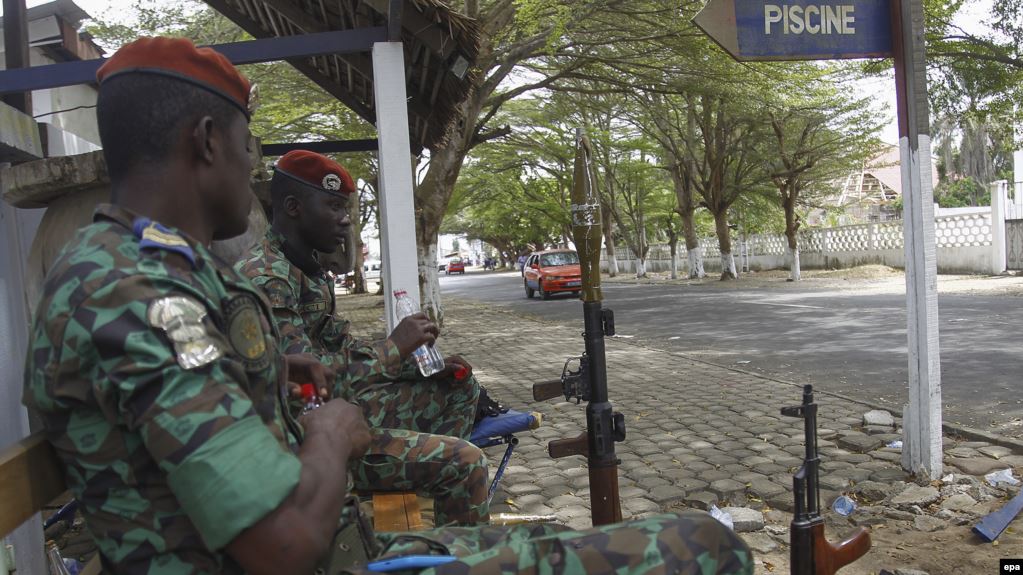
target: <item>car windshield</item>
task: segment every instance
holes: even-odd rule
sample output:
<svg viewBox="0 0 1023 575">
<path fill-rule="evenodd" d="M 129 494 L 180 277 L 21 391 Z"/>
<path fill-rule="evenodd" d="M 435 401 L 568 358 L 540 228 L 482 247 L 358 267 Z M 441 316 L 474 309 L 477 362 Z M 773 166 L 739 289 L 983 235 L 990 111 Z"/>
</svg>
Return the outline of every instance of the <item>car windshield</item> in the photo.
<svg viewBox="0 0 1023 575">
<path fill-rule="evenodd" d="M 545 254 L 541 256 L 541 266 L 548 267 L 578 264 L 579 262 L 579 258 L 576 252 L 554 252 L 556 253 Z"/>
</svg>

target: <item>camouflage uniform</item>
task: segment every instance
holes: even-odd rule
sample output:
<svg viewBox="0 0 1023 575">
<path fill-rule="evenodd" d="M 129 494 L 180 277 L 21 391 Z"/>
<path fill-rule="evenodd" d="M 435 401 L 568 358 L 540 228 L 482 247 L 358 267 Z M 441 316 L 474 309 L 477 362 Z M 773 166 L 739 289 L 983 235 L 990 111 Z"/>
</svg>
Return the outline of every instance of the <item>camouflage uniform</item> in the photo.
<svg viewBox="0 0 1023 575">
<path fill-rule="evenodd" d="M 241 574 L 241 569 L 222 549 L 239 534 L 278 507 L 298 484 L 302 465 L 294 452 L 302 432 L 285 408 L 284 360 L 278 351 L 268 303 L 248 281 L 218 263 L 205 248 L 162 226 L 117 207 L 100 206 L 93 224 L 82 229 L 58 258 L 45 283 L 26 364 L 24 403 L 40 414 L 48 437 L 66 467 L 68 485 L 81 504 L 87 525 L 101 553 L 104 571 L 117 574 Z M 390 555 L 422 548 L 458 554 L 462 559 L 442 572 L 492 571 L 495 565 L 512 570 L 539 564 L 596 572 L 614 567 L 680 566 L 679 572 L 715 573 L 715 567 L 736 566 L 730 573 L 751 573 L 749 551 L 729 532 L 702 514 L 699 520 L 660 518 L 571 535 L 550 527 L 518 528 L 441 529 L 418 534 L 378 536 Z"/>
<path fill-rule="evenodd" d="M 275 322 L 281 335 L 280 348 L 283 353 L 310 353 L 337 370 L 333 395 L 360 404 L 371 427 L 380 433 L 379 451 L 404 458 L 399 466 L 392 457 L 381 461 L 371 455 L 351 466 L 356 488 L 366 490 L 415 490 L 434 497 L 436 524 L 474 524 L 488 517 L 486 458 L 479 449 L 466 441 L 471 433 L 479 387 L 474 377 L 465 382 L 438 381 L 421 377 L 413 362 L 402 362 L 398 350 L 390 340 L 371 342 L 351 338 L 348 322 L 335 319 L 334 285 L 322 269 L 302 270 L 288 259 L 283 235 L 271 229 L 249 258 L 235 265 L 238 272 L 247 277 L 265 293 L 272 306 Z"/>
</svg>

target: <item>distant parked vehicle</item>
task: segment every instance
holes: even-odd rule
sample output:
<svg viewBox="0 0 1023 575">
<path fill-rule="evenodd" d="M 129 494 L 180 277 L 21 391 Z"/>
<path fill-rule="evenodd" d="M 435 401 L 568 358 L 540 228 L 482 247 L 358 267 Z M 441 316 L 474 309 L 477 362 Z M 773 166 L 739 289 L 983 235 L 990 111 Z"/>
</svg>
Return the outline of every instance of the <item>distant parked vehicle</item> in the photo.
<svg viewBox="0 0 1023 575">
<path fill-rule="evenodd" d="M 364 265 L 364 279 L 379 279 L 381 274 L 381 265 L 382 265 L 380 261 L 367 261 Z"/>
<path fill-rule="evenodd" d="M 534 293 L 538 293 L 542 299 L 547 300 L 554 293 L 570 292 L 577 296 L 580 292 L 582 283 L 580 261 L 576 251 L 565 249 L 557 249 L 533 253 L 527 259 L 523 268 L 524 288 L 527 298 L 532 298 Z"/>
<path fill-rule="evenodd" d="M 446 275 L 450 275 L 453 273 L 465 274 L 465 262 L 459 258 L 453 258 L 449 262 L 445 271 Z"/>
</svg>

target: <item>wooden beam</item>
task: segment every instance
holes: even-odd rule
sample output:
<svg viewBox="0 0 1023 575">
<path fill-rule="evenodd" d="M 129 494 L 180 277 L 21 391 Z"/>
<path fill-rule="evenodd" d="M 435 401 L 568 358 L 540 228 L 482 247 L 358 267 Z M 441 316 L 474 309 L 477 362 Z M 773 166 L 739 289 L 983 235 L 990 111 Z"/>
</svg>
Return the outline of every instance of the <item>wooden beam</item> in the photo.
<svg viewBox="0 0 1023 575">
<path fill-rule="evenodd" d="M 30 59 L 26 4 L 24 0 L 3 0 L 3 24 L 5 59 L 5 68 L 9 70 L 30 67 Z M 23 92 L 9 94 L 3 97 L 3 101 L 17 110 L 30 116 L 33 114 L 32 107 L 31 92 L 25 91 Z"/>
<path fill-rule="evenodd" d="M 65 491 L 64 470 L 52 447 L 41 433 L 36 433 L 3 450 L 0 454 L 0 507 L 3 511 L 0 515 L 0 537 L 6 536 Z"/>
<path fill-rule="evenodd" d="M 443 59 L 447 58 L 454 50 L 456 46 L 455 40 L 438 24 L 430 20 L 416 9 L 405 9 L 402 15 L 402 27 L 426 45 Z M 390 7 L 390 0 L 364 0 L 365 4 L 378 13 L 386 17 Z"/>
<path fill-rule="evenodd" d="M 325 75 L 306 59 L 288 59 L 289 63 L 315 83 L 354 111 L 367 122 L 375 124 L 376 118 L 374 112 L 329 77 Z M 273 37 L 271 33 L 223 0 L 204 0 L 208 4 L 251 35 L 257 38 L 266 38 Z"/>
</svg>

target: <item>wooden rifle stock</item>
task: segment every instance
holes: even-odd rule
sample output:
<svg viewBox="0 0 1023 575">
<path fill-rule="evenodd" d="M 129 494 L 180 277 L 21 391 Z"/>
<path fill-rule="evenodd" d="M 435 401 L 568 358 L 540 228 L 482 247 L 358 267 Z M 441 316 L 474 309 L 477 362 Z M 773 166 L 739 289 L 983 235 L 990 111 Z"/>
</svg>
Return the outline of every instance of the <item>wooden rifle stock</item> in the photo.
<svg viewBox="0 0 1023 575">
<path fill-rule="evenodd" d="M 622 517 L 618 483 L 617 464 L 605 467 L 595 467 L 591 465 L 589 469 L 589 481 L 591 492 L 591 515 L 594 526 L 622 522 Z"/>
<path fill-rule="evenodd" d="M 811 527 L 811 536 L 813 540 L 814 568 L 814 575 L 833 575 L 841 568 L 857 560 L 868 552 L 872 544 L 869 531 L 862 527 L 850 537 L 836 545 L 829 543 L 825 536 L 823 523 Z"/>
<path fill-rule="evenodd" d="M 556 459 L 575 455 L 588 456 L 588 437 L 587 433 L 583 433 L 576 437 L 549 441 L 548 448 L 550 457 Z"/>
<path fill-rule="evenodd" d="M 533 385 L 533 397 L 535 401 L 544 401 L 558 397 L 563 395 L 563 385 L 561 379 L 553 380 L 535 383 Z"/>
</svg>

